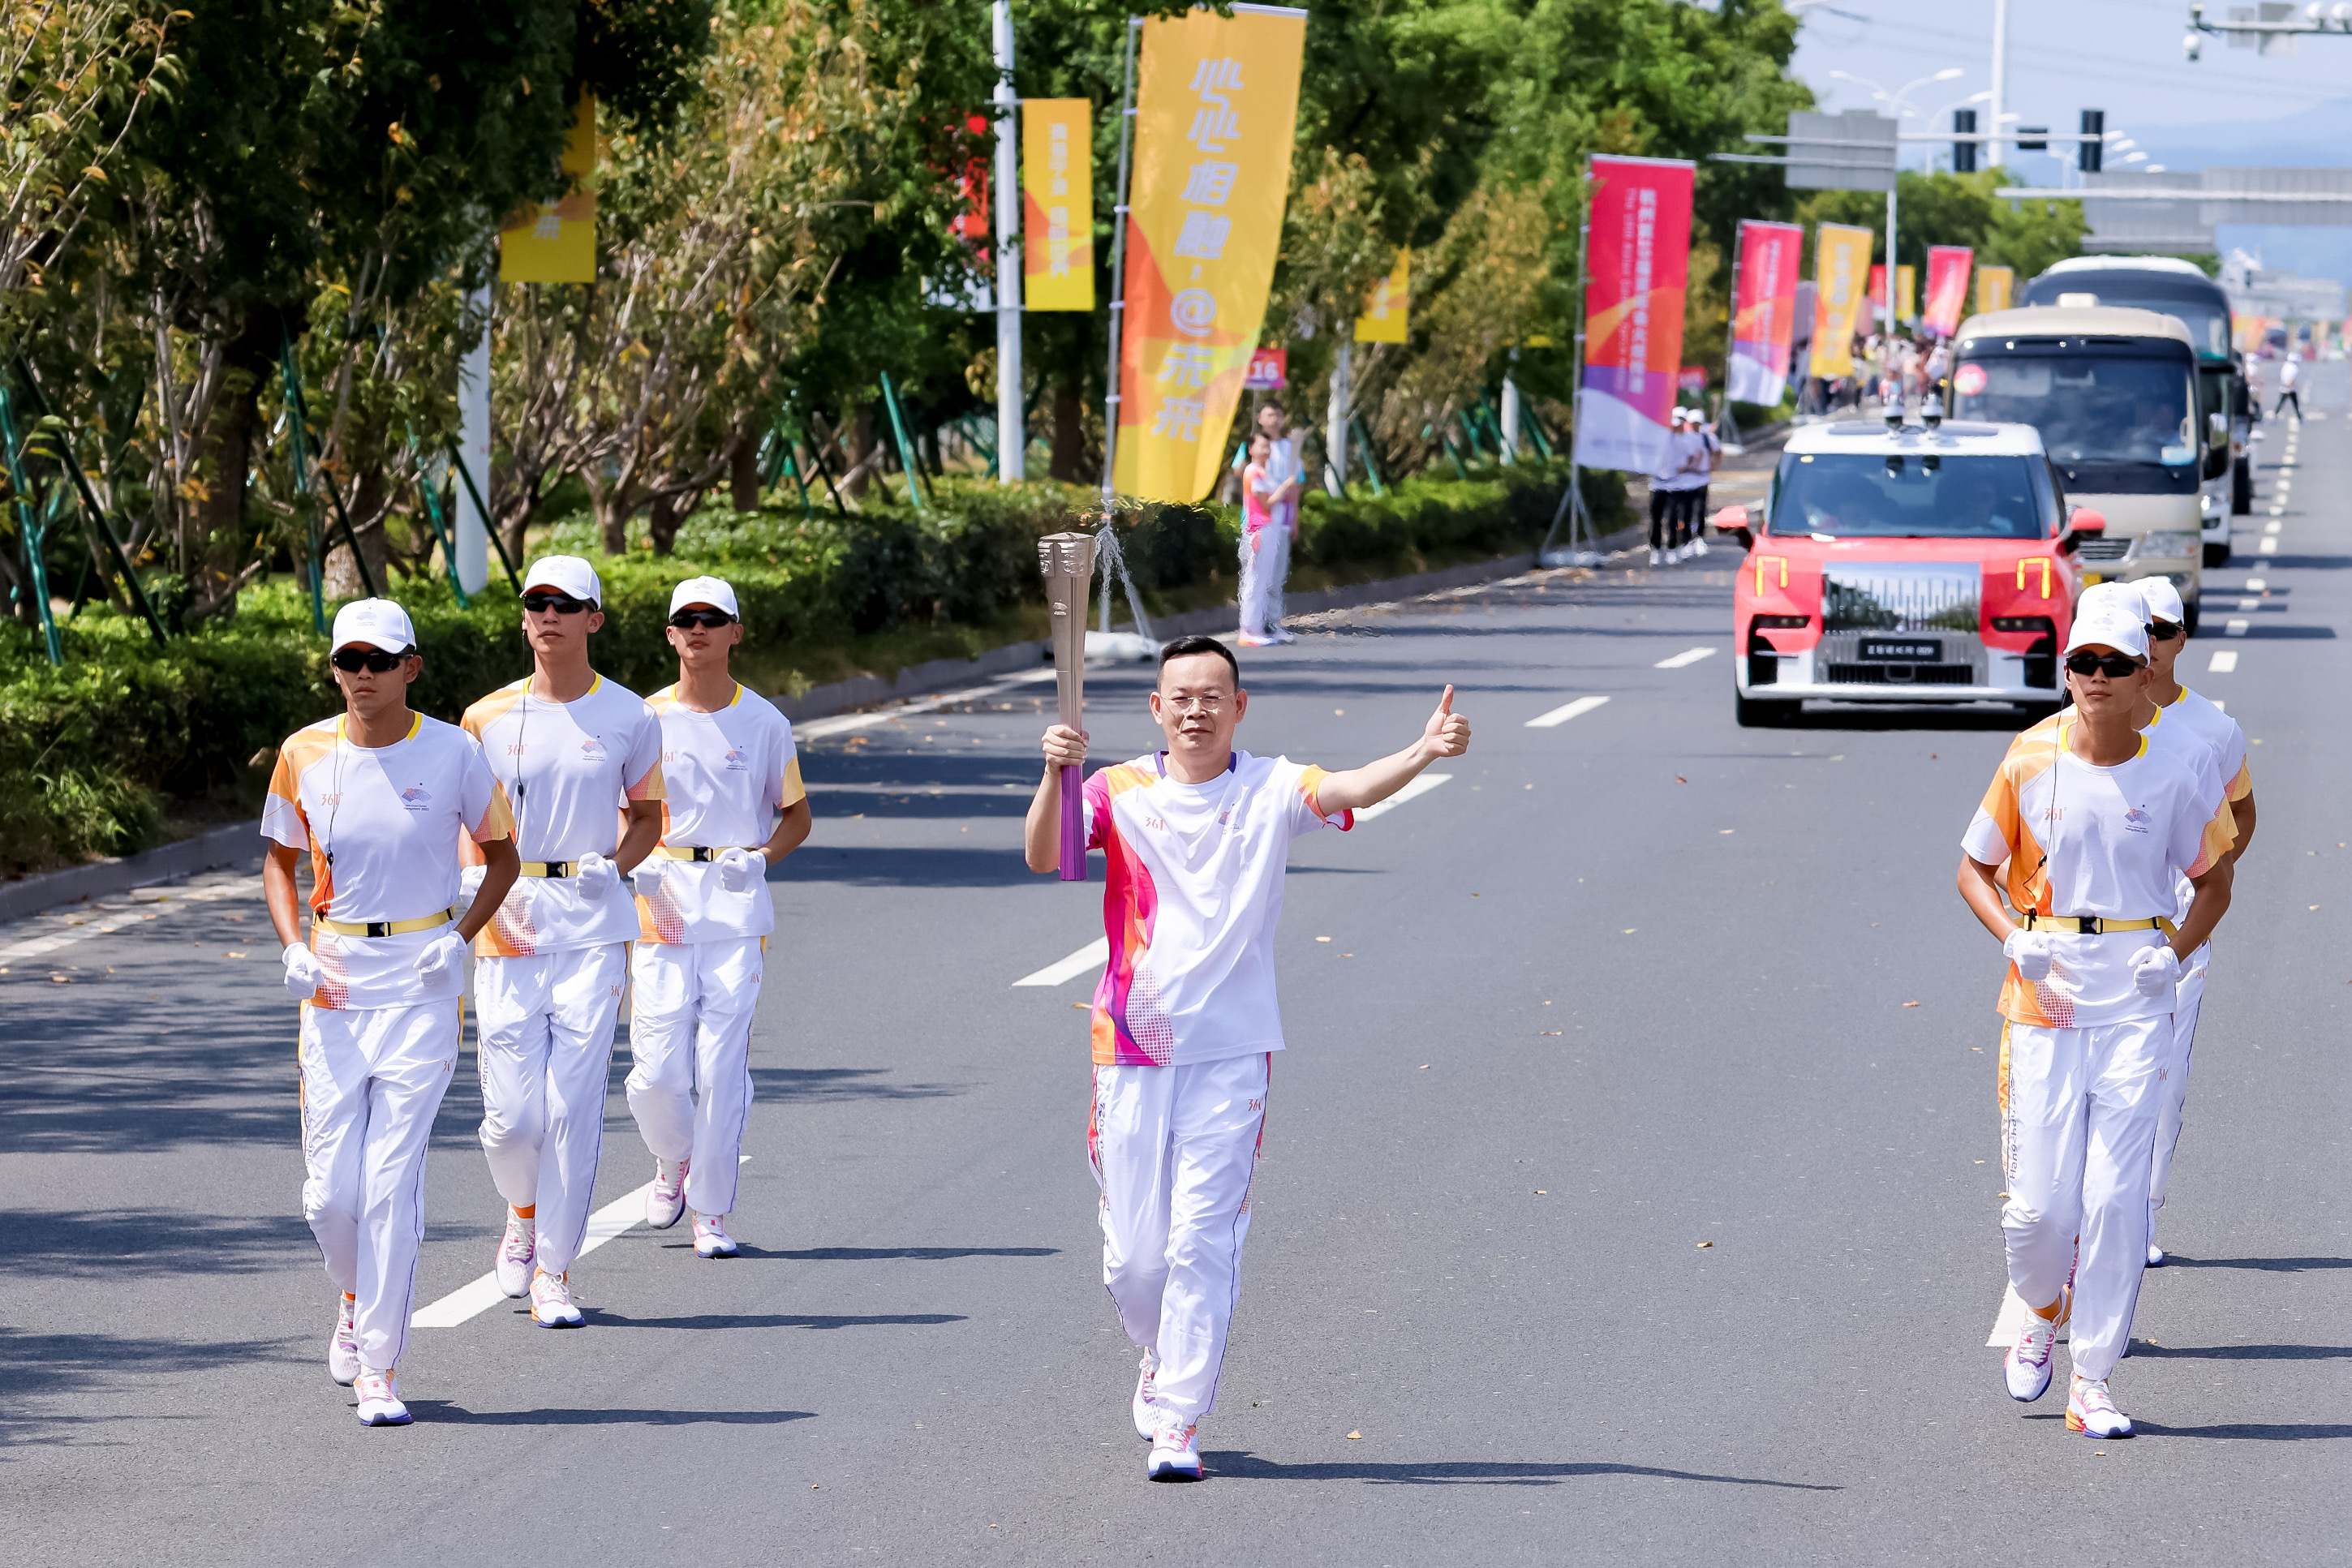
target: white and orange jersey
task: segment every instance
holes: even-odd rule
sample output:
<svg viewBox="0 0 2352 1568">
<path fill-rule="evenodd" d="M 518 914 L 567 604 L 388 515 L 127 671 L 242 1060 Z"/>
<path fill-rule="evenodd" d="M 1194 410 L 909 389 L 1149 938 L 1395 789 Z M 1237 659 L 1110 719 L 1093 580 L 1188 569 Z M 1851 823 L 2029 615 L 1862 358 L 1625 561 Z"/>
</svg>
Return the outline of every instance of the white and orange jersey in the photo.
<svg viewBox="0 0 2352 1568">
<path fill-rule="evenodd" d="M 277 844 L 310 851 L 313 873 L 312 915 L 339 923 L 390 925 L 425 918 L 459 907 L 460 837 L 484 843 L 511 836 L 512 823 L 505 796 L 474 737 L 458 727 L 418 715 L 404 737 L 385 747 L 362 747 L 350 741 L 341 716 L 300 729 L 281 745 L 264 808 L 262 833 Z M 448 967 L 428 982 L 412 967 L 416 952 L 449 929 L 446 925 L 415 932 L 376 936 L 332 933 L 314 921 L 310 942 L 326 973 L 313 1006 L 373 1009 L 457 996 L 463 978 Z"/>
<path fill-rule="evenodd" d="M 1169 776 L 1160 752 L 1099 770 L 1084 782 L 1089 847 L 1105 849 L 1108 862 L 1103 906 L 1110 958 L 1097 991 L 1092 1016 L 1093 1060 L 1101 1065 L 1183 1065 L 1284 1049 L 1272 950 L 1292 839 L 1325 826 L 1353 827 L 1352 813 L 1325 814 L 1317 797 L 1323 768 L 1235 751 L 1226 771 L 1206 784 L 1187 784 Z"/>
<path fill-rule="evenodd" d="M 575 862 L 590 853 L 612 857 L 622 837 L 623 809 L 629 802 L 664 798 L 661 725 L 648 705 L 634 693 L 598 675 L 588 692 L 566 704 L 532 697 L 528 677 L 493 692 L 467 709 L 461 727 L 478 739 L 511 806 L 519 856 L 526 862 Z M 520 956 L 630 940 L 639 933 L 635 911 L 623 891 L 593 900 L 583 897 L 573 878 L 520 876 L 496 915 L 477 938 L 476 952 L 485 957 Z"/>
<path fill-rule="evenodd" d="M 2224 798 L 2234 802 L 2251 793 L 2251 780 L 2245 766 L 2243 737 L 2234 723 L 2201 696 L 2197 702 L 2238 737 L 2234 749 L 2229 747 L 2219 730 L 2196 715 L 2184 721 L 2185 707 L 2179 703 L 2158 709 L 2142 733 L 2151 752 L 2168 755 L 2179 753 L 2192 769 L 2210 765 L 2221 782 Z M 2023 731 L 2012 743 L 2012 747 L 2053 736 L 2060 726 L 2074 723 L 2076 711 L 2071 705 Z M 2175 881 L 2175 918 L 2184 918 L 2194 896 L 2194 887 L 2185 874 Z M 2221 813 L 2230 844 L 2234 845 L 2238 831 L 2233 811 Z"/>
<path fill-rule="evenodd" d="M 2246 800 L 2252 791 L 2246 737 L 2240 725 L 2211 700 L 2184 686 L 2181 696 L 2160 709 L 2151 731 L 2169 722 L 2182 725 L 2204 739 L 2216 754 L 2228 799 L 2233 802 Z"/>
<path fill-rule="evenodd" d="M 711 713 L 699 713 L 680 704 L 672 686 L 646 699 L 660 726 L 665 848 L 717 852 L 730 847 L 759 848 L 773 834 L 781 812 L 806 798 L 790 723 L 773 705 L 739 684 L 730 704 Z M 740 893 L 728 893 L 713 862 L 666 857 L 663 892 L 655 899 L 638 898 L 639 940 L 673 944 L 765 936 L 774 928 L 772 902 L 763 879 Z"/>
<path fill-rule="evenodd" d="M 2028 730 L 2012 743 L 1962 840 L 1964 852 L 1985 865 L 2007 864 L 2006 893 L 2019 912 L 2137 921 L 2174 915 L 2177 878 L 2201 876 L 2229 848 L 2235 835 L 2217 770 L 2202 743 L 2159 746 L 2144 732 L 2136 755 L 2113 768 L 2089 765 L 2067 748 L 2074 720 L 2063 715 Z M 2053 968 L 2047 979 L 2028 985 L 2011 964 L 2001 994 L 2000 1011 L 2013 1022 L 2056 1028 L 2090 1027 L 2170 1012 L 2174 998 L 2140 996 L 2128 969 L 2131 954 L 2165 937 L 2162 930 L 2055 935 Z"/>
</svg>

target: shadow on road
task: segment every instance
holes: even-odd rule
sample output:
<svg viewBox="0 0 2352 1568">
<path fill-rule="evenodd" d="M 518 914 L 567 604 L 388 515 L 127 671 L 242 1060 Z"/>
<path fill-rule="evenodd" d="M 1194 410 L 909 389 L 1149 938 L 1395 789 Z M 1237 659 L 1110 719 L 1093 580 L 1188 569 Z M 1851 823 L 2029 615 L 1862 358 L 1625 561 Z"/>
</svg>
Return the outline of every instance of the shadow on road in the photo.
<svg viewBox="0 0 2352 1568">
<path fill-rule="evenodd" d="M 2352 1425 L 2318 1423 L 2305 1424 L 2224 1424 L 2190 1427 L 2168 1427 L 2134 1418 L 2135 1432 L 2146 1436 L 2198 1437 L 2246 1440 L 2295 1441 L 2352 1437 Z"/>
<path fill-rule="evenodd" d="M 2352 1269 L 2352 1257 L 2315 1257 L 2198 1259 L 2172 1251 L 2164 1265 L 2168 1268 L 2229 1268 L 2276 1272 L 2298 1272 L 2328 1270 Z"/>
<path fill-rule="evenodd" d="M 633 1318 L 588 1306 L 583 1312 L 591 1324 L 650 1328 L 694 1330 L 740 1328 L 773 1328 L 794 1327 L 823 1330 L 871 1326 L 933 1326 L 965 1321 L 964 1315 L 939 1313 L 915 1314 L 837 1315 L 718 1313 L 660 1318 Z"/>
<path fill-rule="evenodd" d="M 793 1410 L 753 1411 L 705 1411 L 640 1409 L 546 1409 L 477 1412 L 448 1401 L 413 1399 L 405 1401 L 421 1421 L 467 1425 L 511 1426 L 583 1426 L 625 1425 L 667 1426 L 703 1424 L 765 1426 L 816 1417 L 817 1413 Z"/>
<path fill-rule="evenodd" d="M 2352 1358 L 2352 1347 L 2284 1344 L 2258 1344 L 2193 1347 L 2167 1346 L 2145 1341 L 2135 1341 L 2132 1347 L 2133 1357 L 2234 1360 L 2315 1361 Z"/>
<path fill-rule="evenodd" d="M 1602 1462 L 1546 1463 L 1500 1461 L 1446 1461 L 1425 1463 L 1331 1462 L 1288 1464 L 1265 1459 L 1245 1451 L 1203 1452 L 1204 1469 L 1218 1478 L 1289 1480 L 1358 1480 L 1386 1484 L 1450 1485 L 1476 1484 L 1550 1486 L 1568 1479 L 1605 1476 L 1629 1476 L 1814 1491 L 1840 1491 L 1842 1487 L 1681 1471 L 1659 1468 Z"/>
<path fill-rule="evenodd" d="M 945 1260 L 979 1257 L 1009 1257 L 1028 1258 L 1058 1256 L 1060 1249 L 1043 1247 L 940 1247 L 857 1248 L 842 1247 L 779 1251 L 746 1247 L 740 1248 L 742 1257 L 801 1260 L 863 1261 L 873 1260 Z"/>
</svg>

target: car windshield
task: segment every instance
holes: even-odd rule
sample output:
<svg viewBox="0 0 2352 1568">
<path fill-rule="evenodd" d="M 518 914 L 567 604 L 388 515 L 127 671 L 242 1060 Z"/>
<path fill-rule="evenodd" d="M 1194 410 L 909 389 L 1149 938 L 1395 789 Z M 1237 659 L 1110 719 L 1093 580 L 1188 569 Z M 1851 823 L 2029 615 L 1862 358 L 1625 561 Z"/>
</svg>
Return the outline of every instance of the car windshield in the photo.
<svg viewBox="0 0 2352 1568">
<path fill-rule="evenodd" d="M 2186 465 L 2197 458 L 2190 377 L 2186 363 L 2164 359 L 2077 352 L 2062 355 L 2006 354 L 1966 361 L 1955 371 L 1956 417 L 1974 421 L 2023 423 L 2039 429 L 2046 452 L 2061 465 L 2137 463 Z"/>
<path fill-rule="evenodd" d="M 2057 503 L 2045 468 L 2038 460 L 2021 455 L 1938 454 L 1932 452 L 1784 454 L 1777 474 L 1768 530 L 1770 534 L 1853 537 L 1922 537 L 2033 539 L 2047 537 Z"/>
</svg>

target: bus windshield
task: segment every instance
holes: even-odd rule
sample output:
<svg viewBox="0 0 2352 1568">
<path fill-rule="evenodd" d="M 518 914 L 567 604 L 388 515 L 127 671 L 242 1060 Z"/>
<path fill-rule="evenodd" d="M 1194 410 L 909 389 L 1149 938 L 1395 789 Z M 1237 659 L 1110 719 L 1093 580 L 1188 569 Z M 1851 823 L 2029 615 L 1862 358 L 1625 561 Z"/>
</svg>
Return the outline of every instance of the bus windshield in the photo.
<svg viewBox="0 0 2352 1568">
<path fill-rule="evenodd" d="M 1775 535 L 1900 538 L 1968 538 L 2032 539 L 2050 537 L 2058 503 L 2046 467 L 2040 460 L 2021 455 L 1940 454 L 1931 452 L 1785 454 L 1778 469 L 1767 532 Z"/>
<path fill-rule="evenodd" d="M 2185 466 L 2196 461 L 2195 400 L 2189 365 L 2182 361 L 2129 354 L 2109 355 L 2089 347 L 2062 354 L 2010 351 L 1966 361 L 1953 373 L 1957 417 L 1973 421 L 2024 423 L 2038 428 L 2050 457 L 2061 464 L 2144 464 Z"/>
</svg>

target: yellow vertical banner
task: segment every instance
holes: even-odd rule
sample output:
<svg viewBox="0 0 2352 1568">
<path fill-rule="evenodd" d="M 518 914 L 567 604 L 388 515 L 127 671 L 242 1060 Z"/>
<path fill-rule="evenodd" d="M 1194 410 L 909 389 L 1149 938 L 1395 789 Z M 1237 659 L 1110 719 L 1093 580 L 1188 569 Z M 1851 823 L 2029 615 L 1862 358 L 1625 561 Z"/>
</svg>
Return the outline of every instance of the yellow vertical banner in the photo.
<svg viewBox="0 0 2352 1568">
<path fill-rule="evenodd" d="M 2010 308 L 2013 286 L 2014 273 L 2012 268 L 2006 267 L 1981 266 L 1977 268 L 1976 313 L 1984 313 Z"/>
<path fill-rule="evenodd" d="M 1811 374 L 1823 379 L 1853 375 L 1853 341 L 1860 313 L 1866 303 L 1866 283 L 1875 233 L 1870 229 L 1822 222 L 1816 233 L 1816 312 L 1811 356 Z"/>
<path fill-rule="evenodd" d="M 1897 321 L 1909 319 L 1916 316 L 1916 269 L 1913 265 L 1904 264 L 1896 267 L 1895 315 Z"/>
<path fill-rule="evenodd" d="M 596 167 L 595 99 L 583 94 L 560 165 L 568 181 L 564 193 L 556 203 L 533 203 L 509 219 L 499 235 L 500 281 L 535 283 L 585 283 L 594 281 L 595 196 L 587 181 Z"/>
<path fill-rule="evenodd" d="M 1363 313 L 1355 319 L 1354 341 L 1402 343 L 1408 341 L 1408 309 L 1410 270 L 1410 247 L 1399 247 L 1391 272 L 1376 283 L 1367 296 Z"/>
<path fill-rule="evenodd" d="M 1024 306 L 1028 310 L 1092 310 L 1096 305 L 1092 245 L 1091 103 L 1086 99 L 1022 99 L 1024 223 Z"/>
<path fill-rule="evenodd" d="M 1287 194 L 1307 15 L 1294 8 L 1235 3 L 1231 17 L 1205 9 L 1147 20 L 1142 29 L 1127 247 L 1115 481 L 1118 490 L 1141 498 L 1192 502 L 1205 497 L 1223 471 L 1223 447 L 1264 319 Z"/>
</svg>

